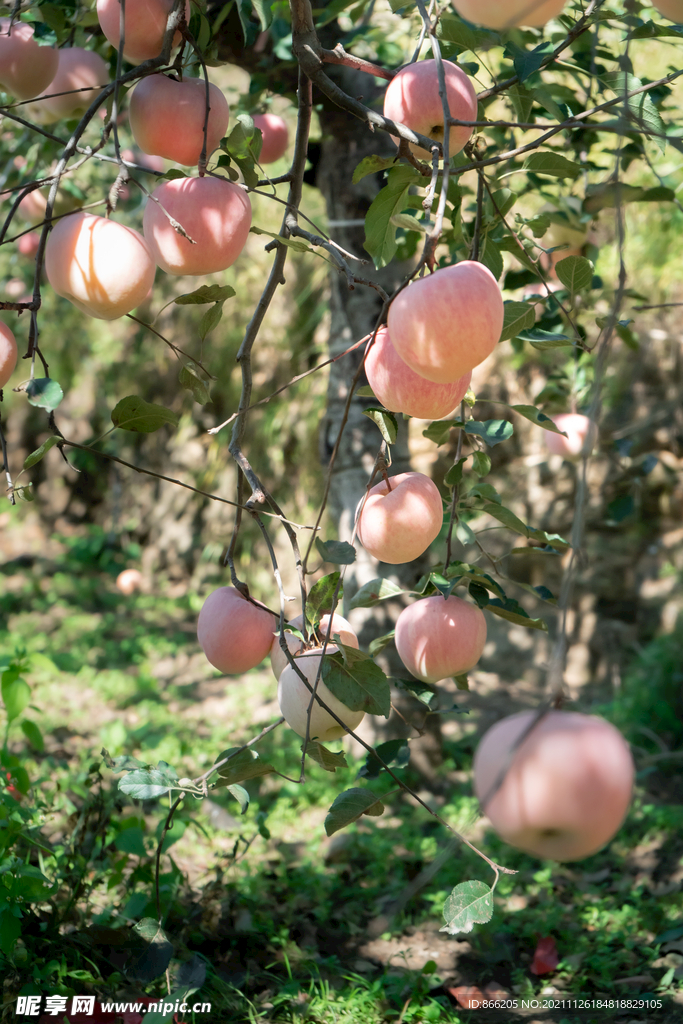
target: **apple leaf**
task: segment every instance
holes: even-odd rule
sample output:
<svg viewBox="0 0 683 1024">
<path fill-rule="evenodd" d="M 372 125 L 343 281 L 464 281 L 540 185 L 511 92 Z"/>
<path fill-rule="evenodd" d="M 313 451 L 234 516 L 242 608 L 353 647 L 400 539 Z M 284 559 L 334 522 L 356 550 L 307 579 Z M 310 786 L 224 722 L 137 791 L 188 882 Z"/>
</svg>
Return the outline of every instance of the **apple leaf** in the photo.
<svg viewBox="0 0 683 1024">
<path fill-rule="evenodd" d="M 426 706 L 430 707 L 432 701 L 436 695 L 435 691 L 427 684 L 418 680 L 410 679 L 394 679 L 397 689 L 406 691 L 412 696 Z"/>
<path fill-rule="evenodd" d="M 334 603 L 335 593 L 339 584 L 339 589 L 337 596 L 338 601 L 343 600 L 343 586 L 340 582 L 341 575 L 338 570 L 323 577 L 315 583 L 308 594 L 305 611 L 306 618 L 312 628 L 316 628 L 320 621 L 321 616 L 327 612 L 331 612 Z"/>
<path fill-rule="evenodd" d="M 390 445 L 395 444 L 397 438 L 398 428 L 398 422 L 394 414 L 381 408 L 370 407 L 363 410 L 363 414 L 367 416 L 377 425 L 384 441 Z"/>
<path fill-rule="evenodd" d="M 373 607 L 381 601 L 386 600 L 406 592 L 390 580 L 384 578 L 380 578 L 370 581 L 362 586 L 351 599 L 348 604 L 349 609 L 360 608 L 368 608 Z"/>
<path fill-rule="evenodd" d="M 154 769 L 141 769 L 130 772 L 119 781 L 118 789 L 134 799 L 143 800 L 153 799 L 168 793 L 172 786 L 172 782 L 165 772 Z"/>
<path fill-rule="evenodd" d="M 47 452 L 62 440 L 59 436 L 55 435 L 47 438 L 40 447 L 26 457 L 23 466 L 24 469 L 28 469 L 40 462 Z"/>
<path fill-rule="evenodd" d="M 356 550 L 352 545 L 344 541 L 322 541 L 316 537 L 316 546 L 323 560 L 335 564 L 352 564 L 356 559 Z"/>
<path fill-rule="evenodd" d="M 325 819 L 325 831 L 328 836 L 354 822 L 364 814 L 379 816 L 384 812 L 384 806 L 377 796 L 366 788 L 353 788 L 339 794 L 331 806 Z"/>
<path fill-rule="evenodd" d="M 572 296 L 590 286 L 593 279 L 593 273 L 594 269 L 592 263 L 584 257 L 573 255 L 569 255 L 555 264 L 555 270 L 558 278 L 570 292 Z"/>
<path fill-rule="evenodd" d="M 31 698 L 31 693 L 29 685 L 12 671 L 7 671 L 2 674 L 1 692 L 8 724 L 19 717 L 28 704 Z"/>
<path fill-rule="evenodd" d="M 207 385 L 199 376 L 196 370 L 187 363 L 181 368 L 179 376 L 179 381 L 182 387 L 192 393 L 194 399 L 198 404 L 203 405 L 210 401 L 210 393 Z"/>
<path fill-rule="evenodd" d="M 364 248 L 373 258 L 377 270 L 385 267 L 394 257 L 397 247 L 396 236 L 397 228 L 392 222 L 392 217 L 404 209 L 410 186 L 420 183 L 422 179 L 418 171 L 405 164 L 399 164 L 392 167 L 388 174 L 387 183 L 380 191 L 372 202 L 365 219 L 365 239 Z"/>
<path fill-rule="evenodd" d="M 358 777 L 377 778 L 385 766 L 390 767 L 403 768 L 409 763 L 410 755 L 410 749 L 408 741 L 404 738 L 387 741 L 377 746 L 374 751 L 368 753 L 364 764 L 358 772 Z"/>
<path fill-rule="evenodd" d="M 492 889 L 486 884 L 477 880 L 471 880 L 459 884 L 453 889 L 444 904 L 443 913 L 446 924 L 439 930 L 450 934 L 465 933 L 471 932 L 475 923 L 484 924 L 491 920 L 494 908 Z"/>
<path fill-rule="evenodd" d="M 543 151 L 534 153 L 527 157 L 523 166 L 524 170 L 540 173 L 559 178 L 568 178 L 576 179 L 581 173 L 581 166 L 556 152 Z"/>
<path fill-rule="evenodd" d="M 468 435 L 475 435 L 481 437 L 489 447 L 493 447 L 498 444 L 509 439 L 513 435 L 514 429 L 513 424 L 508 420 L 490 420 L 488 421 L 471 421 L 466 424 L 465 431 Z"/>
<path fill-rule="evenodd" d="M 349 657 L 346 663 L 342 654 L 334 654 L 323 659 L 322 677 L 325 684 L 336 698 L 353 711 L 360 711 L 389 718 L 391 707 L 391 698 L 389 680 L 380 667 L 366 655 L 362 659 Z M 354 649 L 348 649 L 356 655 L 360 653 Z"/>
<path fill-rule="evenodd" d="M 248 792 L 239 784 L 232 784 L 227 787 L 229 793 L 240 803 L 241 813 L 244 814 L 248 808 L 250 800 Z"/>
<path fill-rule="evenodd" d="M 228 749 L 222 752 L 215 761 L 219 762 L 230 756 L 229 761 L 217 770 L 219 778 L 211 788 L 222 788 L 240 782 L 275 772 L 274 767 L 267 762 L 260 759 L 256 753 L 246 749 L 231 756 L 233 752 L 239 750 L 238 747 Z"/>
<path fill-rule="evenodd" d="M 509 407 L 530 421 L 546 430 L 560 434 L 563 433 L 555 424 L 551 418 L 534 406 L 526 405 L 514 405 Z"/>
<path fill-rule="evenodd" d="M 387 647 L 394 638 L 395 634 L 395 630 L 393 630 L 388 633 L 371 641 L 368 648 L 369 654 L 373 657 Z"/>
<path fill-rule="evenodd" d="M 325 770 L 332 773 L 336 772 L 337 768 L 349 767 L 343 751 L 337 752 L 333 752 L 317 741 L 310 741 L 306 748 L 306 755 L 310 757 Z"/>
<path fill-rule="evenodd" d="M 548 632 L 548 627 L 546 622 L 539 618 L 533 619 L 528 615 L 520 604 L 515 600 L 507 597 L 503 600 L 495 598 L 489 601 L 487 606 L 487 610 L 506 620 L 526 627 Z"/>
<path fill-rule="evenodd" d="M 63 391 L 58 382 L 47 377 L 45 378 L 35 378 L 31 380 L 26 384 L 25 389 L 30 404 L 35 407 L 42 408 L 50 412 L 54 411 L 63 399 L 64 395 Z"/>
<path fill-rule="evenodd" d="M 451 429 L 455 426 L 462 425 L 455 421 L 436 421 L 432 423 L 422 432 L 424 437 L 440 446 L 446 442 L 449 438 Z"/>
<path fill-rule="evenodd" d="M 516 337 L 521 330 L 530 329 L 534 327 L 535 321 L 535 311 L 533 306 L 524 302 L 515 302 L 509 301 L 504 303 L 504 319 L 500 339 L 501 342 Z"/>
<path fill-rule="evenodd" d="M 161 406 L 147 402 L 143 399 L 136 396 L 128 396 L 118 402 L 112 411 L 111 416 L 112 423 L 117 427 L 135 432 L 151 433 L 159 429 L 165 424 L 177 426 L 178 418 L 176 414 Z"/>
<path fill-rule="evenodd" d="M 230 286 L 223 286 L 216 284 L 210 285 L 203 285 L 191 293 L 185 293 L 178 296 L 173 300 L 176 304 L 182 305 L 189 304 L 207 304 L 217 302 L 222 302 L 236 295 L 235 289 Z"/>
</svg>

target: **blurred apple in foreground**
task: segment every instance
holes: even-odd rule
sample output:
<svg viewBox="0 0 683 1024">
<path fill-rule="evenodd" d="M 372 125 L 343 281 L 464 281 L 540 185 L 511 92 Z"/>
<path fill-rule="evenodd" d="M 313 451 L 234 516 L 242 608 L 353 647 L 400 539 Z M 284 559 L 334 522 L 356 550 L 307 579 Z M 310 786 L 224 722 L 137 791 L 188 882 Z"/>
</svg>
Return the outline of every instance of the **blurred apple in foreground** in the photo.
<svg viewBox="0 0 683 1024">
<path fill-rule="evenodd" d="M 136 569 L 128 569 L 123 571 L 116 577 L 116 586 L 123 594 L 128 595 L 140 590 L 143 580 L 141 572 Z"/>
<path fill-rule="evenodd" d="M 549 431 L 545 431 L 545 439 L 547 447 L 551 454 L 560 455 L 564 458 L 571 460 L 590 455 L 598 440 L 598 429 L 596 424 L 587 417 L 581 414 L 561 414 L 552 417 L 553 422 L 566 436 Z"/>
</svg>

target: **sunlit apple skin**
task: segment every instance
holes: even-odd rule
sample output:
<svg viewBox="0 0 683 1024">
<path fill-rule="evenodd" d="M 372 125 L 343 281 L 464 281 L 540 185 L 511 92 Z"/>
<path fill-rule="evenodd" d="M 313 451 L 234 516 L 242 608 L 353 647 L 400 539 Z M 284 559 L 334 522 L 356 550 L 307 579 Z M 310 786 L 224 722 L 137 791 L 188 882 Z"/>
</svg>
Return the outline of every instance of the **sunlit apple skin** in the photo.
<svg viewBox="0 0 683 1024">
<path fill-rule="evenodd" d="M 500 836 L 511 845 L 539 857 L 562 861 L 579 860 L 596 852 L 612 838 L 623 822 L 631 800 L 634 774 L 633 762 L 629 747 L 620 732 L 604 719 L 575 712 L 550 711 L 537 725 L 515 752 L 501 787 L 487 800 L 500 774 L 506 767 L 510 752 L 534 717 L 534 711 L 524 711 L 497 722 L 482 738 L 474 757 L 474 788 L 483 810 Z"/>
<path fill-rule="evenodd" d="M 9 327 L 0 320 L 0 390 L 7 384 L 13 373 L 16 367 L 18 356 L 18 350 L 15 336 Z"/>
<path fill-rule="evenodd" d="M 659 12 L 666 18 L 677 24 L 683 23 L 683 0 L 655 0 L 654 5 Z"/>
<path fill-rule="evenodd" d="M 47 200 L 49 191 L 35 189 L 25 195 L 19 204 L 17 211 L 26 222 L 32 225 L 41 224 L 45 219 Z M 65 191 L 58 189 L 53 208 L 53 216 L 59 217 L 76 209 L 81 205 L 78 199 Z"/>
<path fill-rule="evenodd" d="M 131 595 L 142 586 L 143 578 L 141 572 L 136 569 L 127 569 L 119 573 L 115 582 L 117 589 L 126 595 Z"/>
<path fill-rule="evenodd" d="M 486 359 L 496 348 L 502 331 L 504 312 L 502 293 L 492 273 L 479 262 L 463 261 L 418 280 L 400 292 L 389 308 L 387 325 L 392 344 L 403 361 L 416 373 L 430 381 L 441 384 L 454 383 Z"/>
<path fill-rule="evenodd" d="M 444 115 L 435 60 L 429 59 L 411 64 L 400 70 L 391 81 L 385 93 L 383 112 L 384 116 L 440 143 L 444 141 Z M 444 60 L 443 65 L 445 74 L 448 104 L 451 117 L 465 121 L 476 121 L 478 103 L 476 93 L 469 77 L 454 63 Z M 449 134 L 449 157 L 459 153 L 472 135 L 473 127 L 453 126 Z M 411 151 L 422 159 L 431 158 L 431 153 L 416 144 L 410 144 Z"/>
<path fill-rule="evenodd" d="M 418 375 L 401 359 L 392 343 L 387 328 L 381 328 L 377 333 L 374 343 L 365 357 L 365 371 L 370 385 L 375 395 L 387 410 L 418 418 L 434 420 L 445 418 L 455 410 L 469 389 L 471 378 L 471 372 L 466 373 L 461 379 L 449 384 L 439 384 Z"/>
<path fill-rule="evenodd" d="M 287 665 L 281 674 L 278 685 L 278 700 L 281 712 L 288 724 L 299 736 L 306 737 L 307 710 L 312 695 L 291 666 Z M 309 734 L 310 738 L 325 743 L 341 738 L 346 734 L 346 730 L 325 710 L 316 701 L 312 707 Z M 351 710 L 334 696 L 324 683 L 321 676 L 317 689 L 320 699 L 353 730 L 358 726 L 364 717 L 364 712 Z M 310 684 L 314 685 L 323 650 L 302 653 L 297 659 L 297 664 Z M 326 654 L 330 655 L 339 652 L 335 645 L 328 645 Z"/>
<path fill-rule="evenodd" d="M 59 63 L 55 76 L 49 85 L 27 108 L 27 116 L 41 123 L 50 123 L 63 118 L 81 116 L 88 108 L 103 86 L 109 83 L 109 69 L 100 55 L 93 51 L 77 47 L 59 49 Z M 87 88 L 86 92 L 70 92 Z M 51 95 L 55 93 L 68 93 L 60 96 Z"/>
<path fill-rule="evenodd" d="M 452 0 L 453 5 L 458 14 L 469 22 L 490 28 L 503 29 L 517 26 L 542 27 L 551 19 L 558 16 L 563 10 L 566 0 Z"/>
<path fill-rule="evenodd" d="M 0 23 L 0 85 L 21 100 L 30 99 L 38 95 L 49 86 L 57 71 L 59 60 L 59 53 L 55 48 L 39 46 L 33 37 L 35 32 L 32 27 L 22 22 L 15 22 L 9 33 L 10 18 L 1 18 Z"/>
<path fill-rule="evenodd" d="M 359 644 L 357 635 L 345 618 L 338 613 L 334 613 L 330 639 L 336 634 L 339 634 L 341 641 L 344 645 L 359 649 Z M 289 663 L 280 645 L 279 635 L 273 641 L 270 654 L 271 666 L 277 680 L 284 669 Z M 292 633 L 286 633 L 286 643 L 293 656 L 298 656 L 303 646 L 302 641 Z M 328 613 L 321 617 L 318 632 L 322 640 L 326 637 L 330 618 Z M 304 628 L 304 615 L 299 615 L 291 621 L 291 625 L 303 632 Z"/>
<path fill-rule="evenodd" d="M 222 587 L 213 591 L 206 599 L 199 614 L 197 628 L 198 640 L 209 662 L 220 671 L 226 674 L 240 674 L 258 666 L 269 653 L 277 620 L 274 615 L 250 602 L 234 587 Z"/>
<path fill-rule="evenodd" d="M 276 161 L 284 155 L 287 149 L 289 140 L 289 134 L 286 122 L 280 116 L 270 113 L 253 115 L 254 125 L 261 130 L 263 138 L 262 147 L 259 159 L 260 164 L 268 164 Z"/>
<path fill-rule="evenodd" d="M 142 303 L 152 287 L 156 269 L 149 247 L 138 232 L 113 220 L 83 212 L 68 216 L 57 222 L 48 239 L 45 252 L 45 266 L 48 279 L 55 292 L 70 301 L 85 313 L 97 319 L 112 320 L 122 316 Z"/>
<path fill-rule="evenodd" d="M 201 178 L 185 178 L 168 181 L 156 188 L 146 206 L 143 218 L 143 231 L 158 266 L 170 274 L 178 276 L 211 274 L 224 270 L 233 264 L 240 254 L 246 243 L 251 223 L 251 206 L 248 196 L 240 187 L 223 179 L 206 176 Z M 177 233 L 157 204 L 155 198 L 163 205 L 164 209 L 182 225 L 196 244 Z"/>
<path fill-rule="evenodd" d="M 585 455 L 590 455 L 598 440 L 598 429 L 596 424 L 587 417 L 581 414 L 562 414 L 551 417 L 558 429 L 566 433 L 567 437 L 549 431 L 545 432 L 546 445 L 551 454 L 560 455 L 567 460 L 579 459 Z"/>
<path fill-rule="evenodd" d="M 129 107 L 130 126 L 137 145 L 143 153 L 168 159 L 186 166 L 196 166 L 202 153 L 206 97 L 206 87 L 203 79 L 187 78 L 180 82 L 161 74 L 144 77 L 133 90 Z M 209 116 L 207 128 L 207 157 L 217 148 L 227 129 L 229 120 L 229 106 L 221 90 L 210 82 L 209 87 Z"/>
<path fill-rule="evenodd" d="M 163 45 L 163 38 L 168 17 L 173 7 L 173 0 L 126 0 L 125 9 L 125 32 L 124 55 L 129 62 L 136 63 L 159 56 Z M 120 0 L 97 0 L 97 14 L 102 31 L 111 44 L 118 50 L 120 40 Z M 187 0 L 185 7 L 185 15 L 188 25 L 190 18 L 190 2 Z M 180 32 L 175 32 L 173 46 L 178 45 L 182 39 Z"/>
<path fill-rule="evenodd" d="M 403 610 L 396 623 L 395 642 L 398 653 L 405 666 L 416 678 L 433 683 L 448 677 L 462 674 L 474 667 L 481 657 L 487 638 L 486 618 L 479 608 L 453 595 L 445 599 L 440 594 L 416 601 Z"/>
<path fill-rule="evenodd" d="M 443 522 L 443 508 L 441 496 L 436 486 L 430 478 L 421 473 L 407 472 L 389 478 L 390 487 L 385 479 L 372 487 L 364 504 L 360 501 L 355 512 L 359 514 L 357 535 L 364 548 L 377 560 L 390 564 L 402 564 L 418 558 L 438 536 Z"/>
</svg>

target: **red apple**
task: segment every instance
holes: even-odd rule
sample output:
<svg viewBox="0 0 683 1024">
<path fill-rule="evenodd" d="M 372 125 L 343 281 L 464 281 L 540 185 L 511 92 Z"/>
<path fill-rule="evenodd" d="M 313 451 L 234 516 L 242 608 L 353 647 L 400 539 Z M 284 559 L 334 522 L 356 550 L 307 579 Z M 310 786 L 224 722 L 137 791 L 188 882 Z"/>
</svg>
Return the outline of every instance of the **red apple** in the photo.
<svg viewBox="0 0 683 1024">
<path fill-rule="evenodd" d="M 473 261 L 464 261 L 439 270 L 403 289 L 389 307 L 387 324 L 392 343 L 398 354 L 411 369 L 422 377 L 439 384 L 454 383 L 486 359 L 497 346 L 502 331 L 504 312 L 502 293 L 493 275 L 483 264 Z"/>
<path fill-rule="evenodd" d="M 345 618 L 336 612 L 333 617 L 333 623 L 330 635 L 330 640 L 336 634 L 340 635 L 341 642 L 347 646 L 359 648 L 358 636 Z M 284 669 L 289 663 L 281 647 L 279 636 L 274 636 L 270 654 L 271 666 L 277 680 Z M 295 635 L 291 633 L 286 633 L 286 643 L 293 656 L 298 656 L 303 646 L 302 641 Z M 324 614 L 321 619 L 317 630 L 322 640 L 326 637 L 330 618 L 330 614 Z M 304 616 L 300 615 L 291 620 L 291 625 L 303 632 L 304 628 Z"/>
<path fill-rule="evenodd" d="M 565 5 L 565 0 L 451 0 L 455 9 L 463 18 L 472 23 L 495 29 L 504 29 L 517 26 L 540 27 L 561 13 Z"/>
<path fill-rule="evenodd" d="M 16 367 L 18 356 L 18 348 L 14 334 L 11 330 L 4 322 L 0 321 L 0 390 L 7 384 L 13 373 Z"/>
<path fill-rule="evenodd" d="M 377 333 L 374 343 L 365 357 L 365 370 L 370 385 L 375 395 L 387 410 L 419 418 L 437 420 L 444 418 L 453 413 L 468 391 L 471 380 L 471 371 L 453 383 L 439 384 L 420 376 L 401 359 L 391 341 L 387 328 L 381 328 Z"/>
<path fill-rule="evenodd" d="M 420 473 L 408 472 L 383 480 L 371 488 L 364 505 L 360 501 L 355 514 L 359 515 L 357 536 L 364 547 L 376 559 L 391 564 L 398 564 L 412 561 L 424 553 L 440 532 L 443 521 L 443 505 L 439 490 L 430 478 Z"/>
<path fill-rule="evenodd" d="M 281 712 L 290 727 L 301 736 L 305 738 L 307 723 L 307 711 L 312 695 L 291 666 L 287 665 L 281 674 L 278 685 L 278 700 Z M 325 743 L 344 737 L 346 731 L 316 700 L 311 711 L 309 738 Z M 352 731 L 358 726 L 364 717 L 364 711 L 352 711 L 334 696 L 324 683 L 321 676 L 317 689 L 320 698 Z M 297 664 L 308 681 L 313 687 L 322 655 L 322 649 L 302 653 L 297 659 Z M 339 650 L 335 645 L 327 645 L 327 654 L 334 654 Z"/>
<path fill-rule="evenodd" d="M 17 241 L 17 249 L 20 254 L 27 257 L 34 257 L 38 250 L 40 242 L 40 233 L 32 231 L 21 236 Z"/>
<path fill-rule="evenodd" d="M 263 164 L 268 164 L 276 161 L 284 155 L 288 147 L 289 135 L 287 125 L 283 118 L 272 113 L 254 114 L 253 119 L 255 126 L 261 130 L 263 139 L 259 162 Z"/>
<path fill-rule="evenodd" d="M 431 58 L 408 65 L 400 70 L 391 81 L 385 93 L 383 113 L 386 117 L 440 143 L 444 141 L 444 114 L 440 95 L 436 61 Z M 462 69 L 446 59 L 443 63 L 446 81 L 446 91 L 451 118 L 467 121 L 477 121 L 477 96 L 470 79 Z M 461 151 L 473 133 L 473 127 L 453 126 L 449 134 L 449 157 Z M 416 144 L 410 144 L 411 149 L 419 158 L 431 157 L 431 153 Z"/>
<path fill-rule="evenodd" d="M 1 18 L 0 23 L 0 86 L 21 100 L 31 99 L 48 87 L 57 72 L 59 57 L 58 51 L 51 47 L 40 46 L 35 40 L 33 27 L 25 23 L 16 21 L 10 30 L 10 18 Z"/>
<path fill-rule="evenodd" d="M 185 78 L 181 83 L 160 73 L 142 79 L 133 90 L 129 107 L 130 126 L 137 144 L 144 154 L 165 158 L 186 166 L 197 165 L 203 146 L 206 103 L 206 87 L 203 79 Z M 218 87 L 209 83 L 209 116 L 207 128 L 207 157 L 217 148 L 228 127 L 229 107 L 224 95 Z"/>
<path fill-rule="evenodd" d="M 103 86 L 107 85 L 110 79 L 108 66 L 97 52 L 79 47 L 68 47 L 59 50 L 59 62 L 57 72 L 49 85 L 27 108 L 27 115 L 40 123 L 50 123 L 63 118 L 81 116 L 88 108 Z M 64 93 L 64 95 L 52 95 L 57 93 Z"/>
<path fill-rule="evenodd" d="M 168 17 L 173 7 L 174 0 L 126 0 L 125 9 L 125 30 L 124 57 L 133 64 L 158 56 L 161 51 Z M 97 0 L 97 14 L 102 31 L 111 44 L 118 50 L 120 40 L 120 20 L 121 6 L 119 0 Z M 185 19 L 189 23 L 191 13 L 189 0 L 185 2 Z M 179 31 L 174 34 L 173 46 L 178 46 L 182 38 Z"/>
<path fill-rule="evenodd" d="M 143 218 L 143 231 L 158 266 L 170 274 L 178 276 L 211 274 L 227 269 L 239 256 L 246 243 L 251 223 L 251 207 L 248 195 L 238 186 L 221 178 L 207 177 L 183 178 L 165 182 L 155 189 L 147 203 Z M 195 244 L 175 231 L 155 200 L 183 226 Z"/>
<path fill-rule="evenodd" d="M 248 600 L 234 587 L 222 587 L 213 591 L 206 599 L 199 614 L 197 629 L 198 640 L 209 662 L 224 674 L 240 674 L 259 665 L 269 653 L 277 623 L 275 616 L 266 609 Z"/>
<path fill-rule="evenodd" d="M 551 454 L 559 455 L 568 460 L 578 459 L 590 455 L 598 440 L 598 426 L 586 416 L 579 414 L 560 414 L 551 418 L 559 430 L 563 431 L 567 436 L 549 431 L 545 431 L 545 439 L 547 447 Z"/>
<path fill-rule="evenodd" d="M 460 598 L 452 595 L 445 600 L 440 594 L 416 601 L 402 611 L 396 623 L 395 640 L 397 651 L 406 668 L 417 678 L 427 682 L 437 682 L 442 679 L 466 673 L 479 661 L 485 645 L 487 636 L 486 618 L 481 609 Z"/>
<path fill-rule="evenodd" d="M 631 800 L 634 772 L 629 746 L 616 728 L 602 718 L 573 712 L 551 711 L 541 719 L 519 747 L 511 754 L 517 742 L 534 718 L 534 711 L 524 711 L 501 720 L 484 735 L 475 754 L 474 765 L 475 792 L 494 828 L 506 842 L 538 857 L 564 861 L 578 860 L 595 853 L 611 839 L 622 824 Z M 506 773 L 499 789 L 489 798 L 502 771 Z"/>
</svg>

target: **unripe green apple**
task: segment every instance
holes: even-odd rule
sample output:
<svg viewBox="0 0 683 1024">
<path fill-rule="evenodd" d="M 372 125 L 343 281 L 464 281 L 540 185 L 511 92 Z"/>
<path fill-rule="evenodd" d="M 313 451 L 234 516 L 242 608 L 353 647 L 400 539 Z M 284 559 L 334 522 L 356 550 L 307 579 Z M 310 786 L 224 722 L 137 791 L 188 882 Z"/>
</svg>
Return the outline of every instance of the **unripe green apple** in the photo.
<svg viewBox="0 0 683 1024">
<path fill-rule="evenodd" d="M 290 727 L 301 736 L 305 738 L 307 723 L 307 711 L 312 695 L 293 668 L 288 664 L 281 674 L 278 685 L 278 700 L 281 712 Z M 315 700 L 311 712 L 309 737 L 323 743 L 344 737 L 346 730 Z M 364 718 L 364 712 L 351 710 L 333 695 L 321 678 L 318 683 L 317 692 L 324 703 L 353 731 Z M 304 652 L 296 658 L 297 664 L 310 684 L 314 685 L 322 656 L 322 649 Z M 336 645 L 328 645 L 326 653 L 330 655 L 338 652 Z"/>
<path fill-rule="evenodd" d="M 330 632 L 330 640 L 335 634 L 339 634 L 341 641 L 344 645 L 358 649 L 359 645 L 357 635 L 345 618 L 339 614 L 334 612 L 332 628 Z M 271 648 L 270 657 L 272 670 L 277 680 L 284 669 L 289 663 L 282 649 L 279 636 L 275 636 Z M 294 634 L 287 632 L 285 634 L 287 646 L 293 656 L 298 656 L 303 647 L 302 641 Z M 330 619 L 330 614 L 325 614 L 321 618 L 318 628 L 318 634 L 323 640 L 326 636 Z M 304 631 L 304 618 L 302 614 L 295 617 L 290 624 L 302 632 Z"/>
<path fill-rule="evenodd" d="M 272 613 L 248 600 L 235 587 L 222 587 L 213 591 L 206 599 L 199 614 L 197 629 L 198 640 L 209 662 L 224 674 L 240 674 L 258 666 L 269 653 L 277 620 Z"/>
<path fill-rule="evenodd" d="M 440 94 L 436 62 L 433 58 L 410 64 L 400 70 L 391 81 L 386 91 L 384 101 L 384 116 L 440 143 L 444 141 L 444 112 Z M 445 75 L 448 104 L 451 117 L 462 121 L 477 121 L 478 100 L 471 80 L 462 69 L 450 61 L 444 59 L 443 66 Z M 461 151 L 473 133 L 473 128 L 465 126 L 452 126 L 449 135 L 449 157 Z M 411 143 L 410 150 L 422 159 L 431 158 L 431 153 L 419 146 Z"/>
<path fill-rule="evenodd" d="M 474 667 L 481 657 L 487 638 L 486 618 L 480 608 L 452 594 L 446 599 L 440 595 L 434 595 L 417 601 L 404 609 L 396 622 L 395 641 L 398 653 L 405 666 L 416 678 L 433 683 L 445 678 L 465 673 Z"/>
<path fill-rule="evenodd" d="M 565 6 L 565 0 L 452 0 L 455 10 L 467 21 L 493 29 L 505 29 L 519 26 L 542 27 L 551 19 L 558 16 Z"/>
<path fill-rule="evenodd" d="M 604 719 L 595 716 L 553 710 L 544 716 L 515 750 L 515 745 L 534 719 L 534 711 L 524 711 L 501 720 L 484 735 L 476 751 L 474 762 L 474 788 L 483 810 L 500 836 L 508 843 L 538 857 L 564 861 L 579 860 L 596 852 L 612 838 L 622 824 L 631 800 L 634 770 L 630 749 L 620 732 Z M 502 771 L 505 777 L 499 788 L 493 792 Z"/>
<path fill-rule="evenodd" d="M 409 472 L 390 477 L 388 483 L 385 479 L 371 488 L 364 505 L 361 499 L 357 507 L 358 523 L 357 535 L 364 548 L 374 557 L 389 564 L 400 564 L 412 561 L 424 553 L 439 534 L 443 521 L 443 505 L 439 490 L 430 478 L 420 473 Z"/>
</svg>

